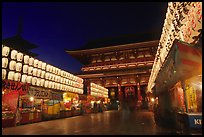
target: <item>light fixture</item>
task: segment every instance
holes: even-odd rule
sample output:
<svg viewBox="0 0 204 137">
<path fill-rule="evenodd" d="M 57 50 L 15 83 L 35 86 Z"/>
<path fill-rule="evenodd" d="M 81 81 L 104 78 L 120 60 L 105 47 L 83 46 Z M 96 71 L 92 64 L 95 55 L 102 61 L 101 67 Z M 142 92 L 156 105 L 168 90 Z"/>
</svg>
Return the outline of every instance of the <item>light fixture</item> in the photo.
<svg viewBox="0 0 204 137">
<path fill-rule="evenodd" d="M 34 97 L 30 97 L 30 101 L 33 102 L 34 101 Z"/>
<path fill-rule="evenodd" d="M 10 49 L 9 47 L 5 46 L 2 48 L 2 56 L 8 57 L 7 56 L 9 55 Z"/>
<path fill-rule="evenodd" d="M 26 55 L 24 57 L 24 64 L 29 64 L 29 57 L 30 56 Z"/>
</svg>

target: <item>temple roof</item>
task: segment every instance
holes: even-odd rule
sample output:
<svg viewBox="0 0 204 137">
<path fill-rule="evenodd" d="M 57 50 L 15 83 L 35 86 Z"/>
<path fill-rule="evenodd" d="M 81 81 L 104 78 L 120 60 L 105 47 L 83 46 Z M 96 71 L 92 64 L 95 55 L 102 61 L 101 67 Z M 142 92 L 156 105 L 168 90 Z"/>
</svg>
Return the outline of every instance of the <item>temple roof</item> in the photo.
<svg viewBox="0 0 204 137">
<path fill-rule="evenodd" d="M 12 48 L 20 51 L 24 53 L 34 57 L 38 55 L 38 54 L 28 51 L 32 49 L 39 47 L 37 45 L 33 44 L 26 40 L 21 36 L 19 35 L 15 35 L 15 36 L 3 39 L 2 42 L 2 44 L 8 46 Z"/>
<path fill-rule="evenodd" d="M 119 36 L 115 37 L 102 38 L 90 41 L 81 48 L 77 49 L 71 50 L 66 49 L 66 51 L 75 51 L 84 50 L 100 48 L 113 46 L 120 45 L 135 43 L 144 42 L 148 41 L 159 40 L 160 38 L 161 32 L 157 31 L 153 32 L 148 32 L 136 34 L 132 34 Z"/>
</svg>

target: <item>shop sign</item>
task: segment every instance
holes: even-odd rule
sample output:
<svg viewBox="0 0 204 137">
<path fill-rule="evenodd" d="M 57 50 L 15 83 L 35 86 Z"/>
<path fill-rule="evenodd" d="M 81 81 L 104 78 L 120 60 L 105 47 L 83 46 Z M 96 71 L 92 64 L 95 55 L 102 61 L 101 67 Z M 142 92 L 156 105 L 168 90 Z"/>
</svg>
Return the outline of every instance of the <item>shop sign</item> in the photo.
<svg viewBox="0 0 204 137">
<path fill-rule="evenodd" d="M 60 93 L 51 92 L 52 96 L 51 94 L 51 99 L 56 100 L 64 100 L 62 98 L 62 94 Z"/>
<path fill-rule="evenodd" d="M 189 124 L 190 128 L 202 128 L 202 115 L 188 115 Z"/>
<path fill-rule="evenodd" d="M 35 98 L 46 99 L 52 98 L 51 97 L 50 91 L 42 88 L 34 87 L 31 86 L 29 89 L 29 94 Z"/>
<path fill-rule="evenodd" d="M 26 83 L 26 84 L 19 82 L 11 81 L 7 80 L 3 80 L 2 82 L 2 86 L 3 90 L 6 89 L 10 91 L 16 91 L 21 95 L 25 95 L 29 92 L 28 91 L 30 84 Z"/>
</svg>

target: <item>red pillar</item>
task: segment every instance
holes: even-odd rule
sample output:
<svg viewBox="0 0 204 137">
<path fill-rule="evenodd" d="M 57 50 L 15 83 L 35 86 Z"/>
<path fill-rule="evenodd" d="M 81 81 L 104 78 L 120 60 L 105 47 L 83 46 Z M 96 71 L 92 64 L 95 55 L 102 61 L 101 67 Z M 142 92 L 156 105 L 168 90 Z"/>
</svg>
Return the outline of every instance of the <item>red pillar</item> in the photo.
<svg viewBox="0 0 204 137">
<path fill-rule="evenodd" d="M 142 102 L 142 98 L 140 89 L 140 85 L 141 84 L 137 83 L 137 88 L 138 98 L 137 107 L 140 107 Z"/>
</svg>

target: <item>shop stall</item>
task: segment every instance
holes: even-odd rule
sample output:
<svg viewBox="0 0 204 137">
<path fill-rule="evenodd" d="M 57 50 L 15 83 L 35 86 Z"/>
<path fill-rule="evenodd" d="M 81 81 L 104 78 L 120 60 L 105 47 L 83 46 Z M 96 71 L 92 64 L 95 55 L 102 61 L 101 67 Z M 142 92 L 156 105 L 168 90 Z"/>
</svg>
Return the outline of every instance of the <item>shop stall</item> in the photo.
<svg viewBox="0 0 204 137">
<path fill-rule="evenodd" d="M 169 115 L 167 123 L 174 123 L 178 131 L 186 134 L 190 134 L 194 132 L 201 133 L 202 124 L 202 53 L 200 49 L 192 46 L 193 45 L 176 40 L 172 48 L 169 53 L 169 54 L 156 79 L 156 91 L 155 89 L 156 94 L 159 98 L 160 110 L 160 117 L 163 117 L 165 120 L 166 115 Z"/>
</svg>

